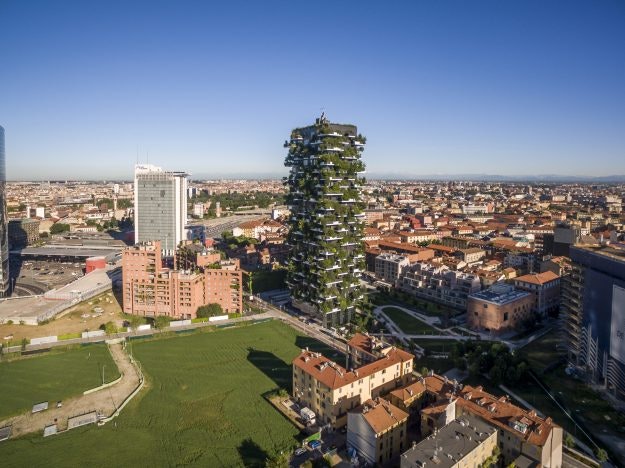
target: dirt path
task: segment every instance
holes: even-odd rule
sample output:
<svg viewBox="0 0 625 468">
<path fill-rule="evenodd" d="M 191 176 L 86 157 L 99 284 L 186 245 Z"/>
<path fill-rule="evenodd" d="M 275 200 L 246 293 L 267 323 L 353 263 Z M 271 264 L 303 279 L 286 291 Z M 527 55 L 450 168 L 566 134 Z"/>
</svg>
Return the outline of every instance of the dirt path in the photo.
<svg viewBox="0 0 625 468">
<path fill-rule="evenodd" d="M 68 418 L 95 411 L 106 417 L 112 415 L 123 402 L 140 384 L 139 372 L 132 363 L 128 355 L 123 348 L 122 343 L 110 344 L 109 349 L 121 375 L 121 380 L 111 386 L 86 395 L 81 395 L 65 400 L 61 408 L 55 408 L 55 402 L 50 402 L 51 407 L 47 410 L 36 414 L 26 413 L 0 422 L 0 427 L 12 426 L 12 438 L 31 432 L 43 431 L 44 427 L 56 423 L 59 432 L 67 429 Z"/>
</svg>

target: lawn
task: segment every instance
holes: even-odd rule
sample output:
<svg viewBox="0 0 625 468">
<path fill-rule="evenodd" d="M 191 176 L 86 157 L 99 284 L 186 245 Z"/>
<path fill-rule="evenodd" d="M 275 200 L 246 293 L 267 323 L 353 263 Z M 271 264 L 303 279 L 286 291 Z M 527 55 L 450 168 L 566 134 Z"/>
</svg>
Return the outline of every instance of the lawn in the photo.
<svg viewBox="0 0 625 468">
<path fill-rule="evenodd" d="M 59 352 L 55 351 L 48 355 L 26 357 L 10 361 L 2 361 L 0 365 L 0 420 L 31 409 L 34 403 L 48 401 L 52 404 L 72 396 L 78 395 L 86 390 L 102 385 L 102 371 L 104 365 L 104 376 L 105 382 L 112 381 L 119 377 L 119 372 L 106 346 L 101 344 L 96 344 Z"/>
<path fill-rule="evenodd" d="M 402 310 L 396 307 L 389 306 L 382 309 L 385 314 L 406 334 L 440 334 L 440 332 L 431 326 L 420 320 L 408 314 Z"/>
<path fill-rule="evenodd" d="M 564 356 L 564 352 L 557 349 L 556 346 L 562 343 L 560 332 L 556 330 L 552 330 L 541 337 L 535 340 L 518 351 L 528 362 L 535 371 L 540 374 L 549 366 L 558 362 Z"/>
<path fill-rule="evenodd" d="M 290 389 L 292 374 L 290 362 L 305 346 L 317 348 L 315 340 L 301 336 L 288 326 L 273 321 L 260 324 L 150 341 L 144 340 L 133 342 L 132 350 L 147 377 L 148 388 L 127 406 L 116 421 L 101 427 L 86 427 L 44 439 L 39 434 L 0 444 L 0 458 L 5 466 L 37 466 L 45 459 L 49 466 L 114 466 L 263 466 L 265 458 L 280 450 L 292 448 L 298 441 L 300 432 L 263 398 L 263 394 L 280 386 Z"/>
<path fill-rule="evenodd" d="M 454 339 L 413 339 L 412 341 L 416 344 L 425 349 L 430 353 L 451 353 L 454 346 L 458 341 Z"/>
</svg>

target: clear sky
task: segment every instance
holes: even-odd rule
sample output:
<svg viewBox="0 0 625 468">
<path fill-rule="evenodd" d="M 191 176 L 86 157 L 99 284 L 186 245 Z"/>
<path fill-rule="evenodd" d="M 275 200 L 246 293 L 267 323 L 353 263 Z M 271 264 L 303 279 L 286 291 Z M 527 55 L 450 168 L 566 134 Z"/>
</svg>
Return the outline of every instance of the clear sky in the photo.
<svg viewBox="0 0 625 468">
<path fill-rule="evenodd" d="M 356 124 L 369 141 L 363 156 L 371 176 L 476 173 L 502 174 L 625 175 L 625 4 L 622 0 L 424 1 L 260 1 L 0 0 L 0 123 L 6 130 L 7 175 L 10 180 L 85 178 L 130 178 L 136 158 L 176 170 L 186 170 L 198 177 L 273 175 L 285 173 L 283 143 L 293 127 L 311 124 L 323 108 L 331 121 Z"/>
</svg>

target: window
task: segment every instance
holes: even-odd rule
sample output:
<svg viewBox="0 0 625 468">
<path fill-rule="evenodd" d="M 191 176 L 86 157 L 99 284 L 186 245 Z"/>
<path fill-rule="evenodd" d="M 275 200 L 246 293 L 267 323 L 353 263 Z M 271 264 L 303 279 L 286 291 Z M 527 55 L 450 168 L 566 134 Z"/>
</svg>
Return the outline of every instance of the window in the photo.
<svg viewBox="0 0 625 468">
<path fill-rule="evenodd" d="M 507 321 L 508 319 L 509 313 L 507 312 L 505 312 L 503 317 L 503 321 Z"/>
</svg>

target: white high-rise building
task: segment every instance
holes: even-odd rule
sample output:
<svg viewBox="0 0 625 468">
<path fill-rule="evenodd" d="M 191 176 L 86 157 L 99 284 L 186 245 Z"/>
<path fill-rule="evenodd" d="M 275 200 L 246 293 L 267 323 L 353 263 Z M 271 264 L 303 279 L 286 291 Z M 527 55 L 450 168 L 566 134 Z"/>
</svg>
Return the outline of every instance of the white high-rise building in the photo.
<svg viewBox="0 0 625 468">
<path fill-rule="evenodd" d="M 165 171 L 159 167 L 147 164 L 135 165 L 134 192 L 134 209 L 135 243 L 150 241 L 160 241 L 165 255 L 171 255 L 179 244 L 185 237 L 184 227 L 187 221 L 187 172 Z"/>
</svg>

